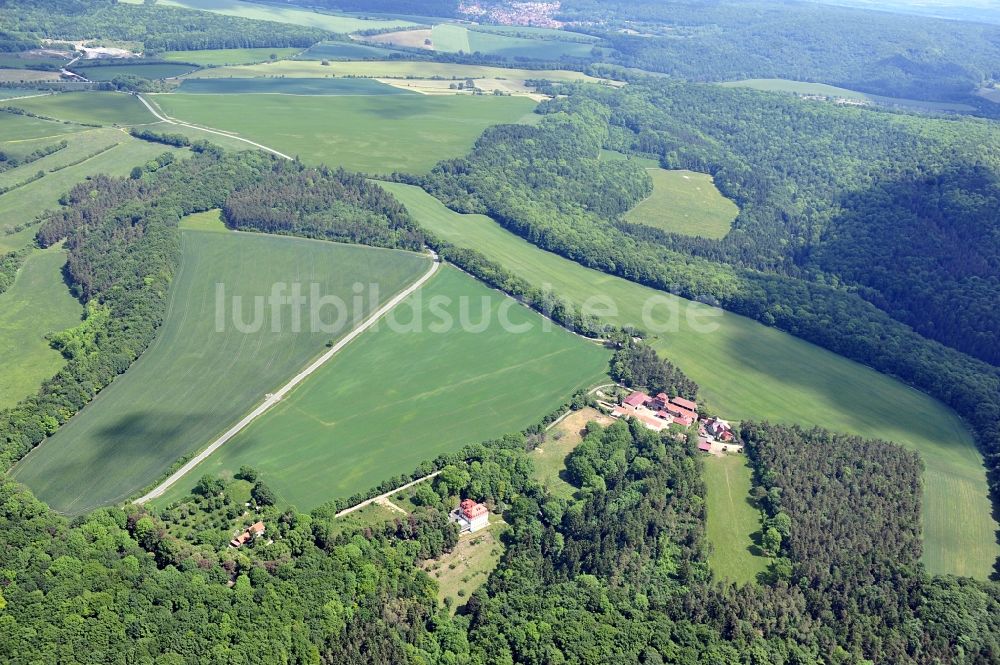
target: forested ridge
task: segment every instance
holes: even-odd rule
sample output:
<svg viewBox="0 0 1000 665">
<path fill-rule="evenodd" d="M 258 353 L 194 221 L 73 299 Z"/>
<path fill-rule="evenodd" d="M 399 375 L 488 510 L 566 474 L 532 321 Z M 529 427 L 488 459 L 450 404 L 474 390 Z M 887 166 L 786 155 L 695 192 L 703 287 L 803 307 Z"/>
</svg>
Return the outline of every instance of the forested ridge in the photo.
<svg viewBox="0 0 1000 665">
<path fill-rule="evenodd" d="M 39 39 L 72 40 L 106 39 L 141 43 L 146 53 L 168 50 L 184 50 L 262 47 L 307 47 L 332 35 L 328 31 L 276 22 L 253 20 L 200 11 L 146 4 L 138 5 L 118 3 L 113 0 L 0 0 L 0 51 L 17 51 L 40 47 Z"/>
</svg>

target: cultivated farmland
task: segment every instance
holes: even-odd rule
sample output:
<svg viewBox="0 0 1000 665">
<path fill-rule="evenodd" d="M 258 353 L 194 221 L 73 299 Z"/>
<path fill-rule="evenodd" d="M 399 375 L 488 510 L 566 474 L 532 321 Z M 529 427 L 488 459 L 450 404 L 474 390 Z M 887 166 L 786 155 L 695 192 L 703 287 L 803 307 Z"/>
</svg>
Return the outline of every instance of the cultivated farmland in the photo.
<svg viewBox="0 0 1000 665">
<path fill-rule="evenodd" d="M 186 51 L 171 51 L 160 56 L 163 60 L 184 63 L 191 63 L 202 66 L 214 66 L 252 64 L 270 61 L 272 54 L 277 59 L 286 59 L 301 53 L 304 49 L 293 47 L 287 48 L 254 48 L 232 49 L 210 49 Z"/>
<path fill-rule="evenodd" d="M 253 78 L 207 79 L 185 79 L 178 89 L 179 93 L 188 94 L 284 94 L 307 95 L 339 95 L 358 96 L 408 94 L 407 92 L 371 79 L 355 78 Z"/>
<path fill-rule="evenodd" d="M 0 409 L 10 407 L 21 399 L 36 392 L 43 381 L 55 374 L 64 363 L 61 353 L 53 349 L 45 338 L 48 333 L 64 330 L 80 322 L 83 307 L 71 294 L 62 277 L 61 269 L 67 259 L 64 251 L 54 248 L 44 251 L 37 251 L 26 260 L 9 289 L 0 295 L 0 368 Z"/>
<path fill-rule="evenodd" d="M 760 510 L 750 504 L 751 472 L 745 456 L 741 454 L 729 454 L 723 456 L 707 455 L 703 457 L 703 476 L 707 487 L 706 502 L 707 519 L 706 524 L 706 535 L 713 548 L 709 563 L 716 577 L 741 584 L 755 581 L 757 573 L 764 571 L 771 560 L 751 552 L 752 536 L 761 530 Z"/>
<path fill-rule="evenodd" d="M 722 195 L 715 186 L 712 176 L 685 170 L 668 170 L 653 167 L 647 171 L 653 180 L 653 193 L 625 215 L 625 220 L 680 234 L 710 238 L 722 238 L 727 234 L 733 221 L 739 213 L 737 205 Z"/>
<path fill-rule="evenodd" d="M 997 525 L 991 516 L 982 459 L 958 416 L 933 399 L 882 374 L 796 338 L 743 317 L 694 303 L 592 270 L 539 248 L 508 232 L 486 216 L 457 214 L 418 188 L 399 184 L 386 185 L 409 209 L 419 223 L 443 239 L 459 245 L 473 247 L 535 285 L 550 284 L 555 292 L 577 303 L 597 293 L 611 297 L 619 312 L 612 322 L 642 326 L 642 307 L 655 296 L 660 313 L 655 320 L 663 322 L 670 307 L 679 311 L 676 332 L 658 334 L 650 340 L 653 346 L 699 383 L 704 400 L 725 417 L 801 423 L 900 442 L 919 451 L 926 464 L 923 520 L 925 544 L 924 560 L 931 571 L 987 577 L 1000 550 L 992 537 Z M 699 333 L 692 329 L 687 312 L 719 326 L 712 333 Z"/>
<path fill-rule="evenodd" d="M 522 97 L 498 97 L 430 96 L 411 94 L 354 97 L 340 96 L 214 95 L 165 94 L 154 96 L 155 101 L 173 118 L 239 134 L 289 155 L 297 155 L 308 164 L 326 164 L 370 173 L 411 172 L 427 171 L 440 160 L 460 156 L 466 152 L 486 127 L 500 123 L 516 122 L 533 110 L 535 103 Z M 279 117 L 296 119 L 288 123 L 274 122 Z M 247 104 L 252 104 L 255 112 L 246 114 Z"/>
<path fill-rule="evenodd" d="M 399 51 L 390 49 L 346 42 L 322 42 L 309 48 L 296 57 L 297 60 L 336 60 L 373 59 L 384 58 Z"/>
<path fill-rule="evenodd" d="M 176 77 L 189 72 L 197 68 L 190 64 L 174 63 L 148 63 L 128 62 L 124 64 L 80 66 L 73 65 L 73 71 L 92 81 L 110 81 L 116 77 L 129 75 L 149 79 L 159 79 Z"/>
<path fill-rule="evenodd" d="M 39 138 L 51 137 L 57 140 L 67 134 L 80 131 L 86 128 L 75 125 L 70 125 L 59 122 L 4 112 L 0 117 L 0 142 L 15 141 L 19 142 Z M 4 100 L 3 107 L 20 107 L 32 99 L 17 99 L 13 100 Z"/>
<path fill-rule="evenodd" d="M 23 99 L 12 101 L 9 105 L 40 115 L 73 122 L 102 125 L 133 125 L 157 121 L 134 96 L 121 93 L 99 92 L 69 92 Z"/>
<path fill-rule="evenodd" d="M 547 333 L 539 316 L 453 268 L 446 267 L 389 315 L 398 327 L 385 320 L 353 342 L 285 398 L 171 488 L 157 503 L 164 505 L 188 493 L 196 480 L 204 474 L 234 474 L 243 463 L 255 466 L 284 502 L 306 510 L 338 496 L 348 496 L 378 484 L 388 477 L 413 471 L 421 462 L 463 446 L 524 428 L 553 410 L 573 392 L 605 377 L 609 353 L 599 346 L 553 326 Z M 514 326 L 531 326 L 526 332 L 507 332 L 498 319 L 503 308 Z M 440 311 L 452 317 L 455 327 L 437 326 Z M 481 331 L 459 327 L 464 306 L 468 322 L 478 325 Z M 400 330 L 420 316 L 420 332 Z"/>
<path fill-rule="evenodd" d="M 338 295 L 351 304 L 355 282 L 364 284 L 362 317 L 373 307 L 367 284 L 378 283 L 382 302 L 426 271 L 427 258 L 412 253 L 264 235 L 183 231 L 183 260 L 171 290 L 167 318 L 156 340 L 127 372 L 105 389 L 95 400 L 17 465 L 14 474 L 40 497 L 61 512 L 79 514 L 99 506 L 120 501 L 160 477 L 178 458 L 195 452 L 245 414 L 324 349 L 324 343 L 347 332 L 310 331 L 308 311 L 303 316 L 301 333 L 293 332 L 289 308 L 283 308 L 282 322 L 274 333 L 270 317 L 257 332 L 241 333 L 232 321 L 236 309 L 231 296 L 243 296 L 242 321 L 253 322 L 253 298 L 269 296 L 274 283 L 301 283 L 307 295 L 315 282 L 320 296 Z M 217 332 L 216 283 L 225 285 L 223 332 Z M 323 320 L 333 320 L 328 310 Z"/>
</svg>

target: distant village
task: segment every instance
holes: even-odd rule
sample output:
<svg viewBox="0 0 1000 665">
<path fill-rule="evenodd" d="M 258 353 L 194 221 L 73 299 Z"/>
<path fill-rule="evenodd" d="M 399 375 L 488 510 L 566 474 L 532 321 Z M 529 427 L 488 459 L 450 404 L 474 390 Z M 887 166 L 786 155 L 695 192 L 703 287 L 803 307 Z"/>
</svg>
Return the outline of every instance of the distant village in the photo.
<svg viewBox="0 0 1000 665">
<path fill-rule="evenodd" d="M 637 420 L 649 429 L 660 433 L 674 423 L 688 429 L 698 423 L 698 449 L 704 452 L 718 454 L 729 452 L 739 453 L 743 451 L 742 445 L 735 442 L 735 435 L 729 422 L 717 417 L 699 418 L 697 403 L 679 396 L 670 398 L 664 393 L 660 393 L 653 397 L 641 391 L 634 391 L 612 408 L 610 415 L 617 419 L 624 418 Z"/>
</svg>

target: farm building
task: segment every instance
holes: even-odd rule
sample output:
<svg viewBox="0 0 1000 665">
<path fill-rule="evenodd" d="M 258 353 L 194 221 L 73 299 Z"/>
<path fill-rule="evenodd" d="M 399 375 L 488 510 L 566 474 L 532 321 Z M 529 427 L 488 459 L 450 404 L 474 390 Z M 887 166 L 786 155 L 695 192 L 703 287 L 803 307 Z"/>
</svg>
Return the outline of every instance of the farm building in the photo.
<svg viewBox="0 0 1000 665">
<path fill-rule="evenodd" d="M 671 424 L 678 424 L 684 427 L 689 427 L 697 420 L 696 403 L 679 397 L 670 398 L 664 393 L 660 393 L 654 397 L 640 391 L 635 391 L 626 397 L 619 406 L 615 406 L 611 414 L 614 418 L 628 417 L 635 418 L 641 422 L 648 428 L 658 432 L 666 428 Z"/>
<path fill-rule="evenodd" d="M 462 532 L 475 532 L 489 526 L 489 511 L 486 506 L 471 499 L 465 499 L 461 501 L 460 506 L 451 513 L 451 519 L 459 523 Z"/>
<path fill-rule="evenodd" d="M 259 521 L 250 526 L 242 533 L 230 541 L 230 546 L 234 548 L 239 548 L 244 544 L 264 534 L 265 532 L 265 526 L 263 522 Z"/>
<path fill-rule="evenodd" d="M 726 442 L 732 441 L 734 437 L 730 423 L 717 417 L 709 419 L 704 422 L 704 428 L 707 434 L 721 441 Z"/>
</svg>

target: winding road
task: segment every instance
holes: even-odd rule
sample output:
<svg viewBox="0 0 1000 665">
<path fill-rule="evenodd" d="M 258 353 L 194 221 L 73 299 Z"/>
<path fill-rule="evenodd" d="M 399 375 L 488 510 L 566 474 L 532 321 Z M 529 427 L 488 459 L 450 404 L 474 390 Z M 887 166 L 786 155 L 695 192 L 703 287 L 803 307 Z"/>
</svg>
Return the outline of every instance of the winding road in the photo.
<svg viewBox="0 0 1000 665">
<path fill-rule="evenodd" d="M 295 387 L 318 369 L 351 342 L 372 326 L 382 317 L 427 282 L 436 272 L 440 266 L 440 257 L 431 249 L 432 263 L 430 269 L 408 287 L 389 300 L 343 338 L 337 342 L 327 351 L 274 393 L 268 395 L 262 403 L 164 481 L 152 490 L 133 502 L 137 504 L 142 504 L 161 496 L 172 486 L 193 469 L 264 413 L 276 404 Z"/>
</svg>

